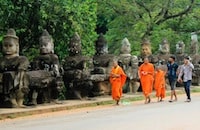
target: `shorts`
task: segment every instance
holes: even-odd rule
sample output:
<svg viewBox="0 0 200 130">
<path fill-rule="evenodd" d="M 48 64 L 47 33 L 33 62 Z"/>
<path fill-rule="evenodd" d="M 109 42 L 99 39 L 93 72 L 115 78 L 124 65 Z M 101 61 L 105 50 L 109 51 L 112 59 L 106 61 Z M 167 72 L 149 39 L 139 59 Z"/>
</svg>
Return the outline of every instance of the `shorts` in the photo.
<svg viewBox="0 0 200 130">
<path fill-rule="evenodd" d="M 174 80 L 169 79 L 169 82 L 171 90 L 175 90 L 176 86 L 176 80 L 172 79 Z"/>
</svg>

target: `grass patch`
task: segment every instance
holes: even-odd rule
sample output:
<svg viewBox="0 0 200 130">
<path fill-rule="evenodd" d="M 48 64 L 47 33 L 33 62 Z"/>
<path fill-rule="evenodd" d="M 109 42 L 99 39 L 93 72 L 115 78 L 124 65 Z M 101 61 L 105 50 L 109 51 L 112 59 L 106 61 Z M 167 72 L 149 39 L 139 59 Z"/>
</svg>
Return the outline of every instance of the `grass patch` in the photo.
<svg viewBox="0 0 200 130">
<path fill-rule="evenodd" d="M 197 93 L 200 92 L 200 87 L 195 87 L 191 89 L 191 92 Z"/>
<path fill-rule="evenodd" d="M 13 115 L 9 115 L 5 118 L 13 119 L 17 117 L 14 113 Z"/>
</svg>

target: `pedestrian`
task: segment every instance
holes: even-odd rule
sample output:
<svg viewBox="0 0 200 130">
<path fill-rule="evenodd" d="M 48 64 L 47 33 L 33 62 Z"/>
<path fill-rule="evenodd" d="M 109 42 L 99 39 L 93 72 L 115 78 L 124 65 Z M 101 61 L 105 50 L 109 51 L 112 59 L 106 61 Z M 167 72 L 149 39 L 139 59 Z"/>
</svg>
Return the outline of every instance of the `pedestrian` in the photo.
<svg viewBox="0 0 200 130">
<path fill-rule="evenodd" d="M 143 61 L 145 62 L 141 64 L 138 71 L 138 75 L 140 79 L 142 90 L 145 97 L 145 104 L 150 103 L 151 101 L 150 95 L 152 91 L 154 78 L 154 66 L 151 62 L 150 64 L 149 61 L 148 57 L 145 57 Z"/>
<path fill-rule="evenodd" d="M 157 66 L 156 68 L 155 75 L 154 87 L 156 91 L 156 97 L 158 98 L 158 102 L 164 101 L 163 100 L 163 99 L 165 96 L 165 86 L 166 88 L 165 83 L 166 83 L 165 80 L 165 76 L 166 72 L 165 71 L 161 69 L 161 66 Z"/>
<path fill-rule="evenodd" d="M 178 67 L 179 67 L 177 63 L 175 63 L 175 56 L 170 56 L 167 65 L 168 70 L 167 75 L 171 90 L 171 97 L 169 101 L 170 102 L 177 101 L 177 100 L 176 89 L 175 91 L 176 87 L 177 77 L 177 73 Z M 173 100 L 173 97 L 175 97 L 175 100 Z"/>
<path fill-rule="evenodd" d="M 124 85 L 126 81 L 126 75 L 123 70 L 118 64 L 117 60 L 113 60 L 113 66 L 110 73 L 110 80 L 112 91 L 112 98 L 116 101 L 116 105 L 119 105 L 119 102 L 121 98 L 122 94 L 122 88 Z"/>
<path fill-rule="evenodd" d="M 187 96 L 187 98 L 186 102 L 191 102 L 190 89 L 191 82 L 192 78 L 192 72 L 194 68 L 194 66 L 190 61 L 190 57 L 185 57 L 184 60 L 184 64 L 181 66 L 179 75 L 178 76 L 178 82 L 183 82 L 185 91 Z M 182 78 L 183 76 L 183 80 Z"/>
</svg>

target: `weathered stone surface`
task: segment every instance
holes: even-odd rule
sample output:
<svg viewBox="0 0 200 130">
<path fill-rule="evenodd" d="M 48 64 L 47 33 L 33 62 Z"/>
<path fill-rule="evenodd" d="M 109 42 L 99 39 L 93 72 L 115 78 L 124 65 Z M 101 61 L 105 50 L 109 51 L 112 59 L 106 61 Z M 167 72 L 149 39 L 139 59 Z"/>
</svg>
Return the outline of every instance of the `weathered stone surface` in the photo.
<svg viewBox="0 0 200 130">
<path fill-rule="evenodd" d="M 91 76 L 93 83 L 94 86 L 92 90 L 92 94 L 95 96 L 100 95 L 106 95 L 111 93 L 111 86 L 109 81 L 109 77 L 112 65 L 112 60 L 114 59 L 114 55 L 110 54 L 108 54 L 108 49 L 107 42 L 103 35 L 104 34 L 100 34 L 98 38 L 95 42 L 95 48 L 96 52 L 94 56 L 93 57 L 93 64 L 94 68 L 91 73 Z"/>
<path fill-rule="evenodd" d="M 190 50 L 190 54 L 189 54 L 191 58 L 191 62 L 192 62 L 194 66 L 193 77 L 192 83 L 196 85 L 200 85 L 200 61 L 199 48 L 199 44 L 198 40 L 197 35 L 196 33 L 192 33 L 191 36 Z"/>
<path fill-rule="evenodd" d="M 162 43 L 160 44 L 159 45 L 159 52 L 157 56 L 158 58 L 159 63 L 162 64 L 167 64 L 169 57 L 171 56 L 170 51 L 170 45 L 167 39 L 163 39 Z"/>
<path fill-rule="evenodd" d="M 29 63 L 28 59 L 24 56 L 19 56 L 19 38 L 17 37 L 14 29 L 9 29 L 7 33 L 3 38 L 2 49 L 3 55 L 4 56 L 0 58 L 0 73 L 1 77 L 0 86 L 0 104 L 4 107 L 24 107 L 23 105 L 24 97 L 28 92 L 29 91 L 28 84 L 28 80 L 26 76 L 26 72 L 28 68 L 29 64 Z"/>
<path fill-rule="evenodd" d="M 128 40 L 129 39 L 125 38 L 122 40 L 122 44 L 120 54 L 118 58 L 119 65 L 120 65 L 126 74 L 127 76 L 127 78 L 125 86 L 123 88 L 123 92 L 133 92 L 133 93 L 137 92 L 138 87 L 139 87 L 137 71 L 138 73 L 138 60 L 137 56 L 131 55 L 131 45 Z"/>
<path fill-rule="evenodd" d="M 158 58 L 152 54 L 151 48 L 151 44 L 149 40 L 148 39 L 144 39 L 141 44 L 141 49 L 139 57 L 138 55 L 139 65 L 143 63 L 143 59 L 146 57 L 148 57 L 149 61 L 154 64 L 156 64 L 158 62 Z"/>
<path fill-rule="evenodd" d="M 64 69 L 64 81 L 66 89 L 66 97 L 67 99 L 71 98 L 75 98 L 82 99 L 88 97 L 90 93 L 92 88 L 92 84 L 91 79 L 90 72 L 92 68 L 92 60 L 91 58 L 86 56 L 82 56 L 81 51 L 81 41 L 80 37 L 76 32 L 73 37 L 71 39 L 69 45 L 69 56 L 65 58 L 63 67 Z"/>
<path fill-rule="evenodd" d="M 45 29 L 39 39 L 40 47 L 40 55 L 34 58 L 34 59 L 31 65 L 31 71 L 29 72 L 28 73 L 30 81 L 30 88 L 31 90 L 29 94 L 29 104 L 33 104 L 35 105 L 38 103 L 47 103 L 51 102 L 60 103 L 58 100 L 59 93 L 61 92 L 64 86 L 64 84 L 61 79 L 62 79 L 62 74 L 60 73 L 61 67 L 59 63 L 58 57 L 54 52 L 54 45 L 52 37 L 49 34 Z"/>
<path fill-rule="evenodd" d="M 188 54 L 185 53 L 185 45 L 183 41 L 179 41 L 176 45 L 176 51 L 175 55 L 176 57 L 176 61 L 179 65 L 183 64 L 184 57 Z"/>
</svg>

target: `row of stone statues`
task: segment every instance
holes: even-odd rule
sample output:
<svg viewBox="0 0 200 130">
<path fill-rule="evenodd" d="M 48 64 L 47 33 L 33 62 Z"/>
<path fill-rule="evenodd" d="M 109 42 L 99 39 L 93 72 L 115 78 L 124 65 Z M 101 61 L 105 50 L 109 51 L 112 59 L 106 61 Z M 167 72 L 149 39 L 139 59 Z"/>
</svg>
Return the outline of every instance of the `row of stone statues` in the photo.
<svg viewBox="0 0 200 130">
<path fill-rule="evenodd" d="M 58 97 L 59 93 L 63 88 L 63 83 L 61 71 L 61 67 L 59 63 L 58 56 L 54 52 L 53 39 L 45 29 L 39 40 L 40 46 L 40 55 L 34 59 L 30 64 L 28 60 L 25 56 L 19 56 L 19 38 L 17 37 L 14 29 L 9 29 L 7 33 L 3 38 L 2 47 L 2 51 L 3 55 L 0 61 L 0 105 L 8 107 L 25 107 L 23 106 L 25 96 L 27 97 L 26 101 L 30 104 L 37 104 L 38 102 L 42 103 L 54 101 L 54 102 L 58 103 Z"/>
<path fill-rule="evenodd" d="M 123 39 L 120 54 L 117 56 L 108 53 L 108 49 L 107 42 L 101 33 L 95 43 L 96 54 L 93 57 L 83 56 L 81 52 L 82 49 L 80 36 L 76 33 L 74 35 L 71 39 L 69 45 L 69 56 L 64 59 L 64 63 L 61 65 L 56 54 L 54 54 L 54 46 L 53 39 L 45 29 L 39 39 L 40 48 L 40 52 L 39 56 L 35 57 L 33 61 L 29 62 L 27 58 L 23 56 L 19 56 L 19 38 L 17 37 L 14 29 L 9 29 L 7 33 L 3 38 L 2 47 L 2 51 L 3 55 L 0 61 L 0 105 L 8 107 L 24 107 L 24 101 L 28 105 L 35 105 L 39 103 L 61 103 L 58 99 L 61 92 L 65 89 L 65 93 L 64 94 L 67 99 L 74 98 L 83 99 L 89 96 L 94 96 L 110 94 L 111 90 L 109 80 L 109 76 L 113 59 L 118 58 L 119 65 L 123 68 L 127 76 L 127 80 L 123 92 L 137 92 L 139 85 L 137 73 L 139 64 L 140 65 L 144 57 L 149 57 L 150 61 L 156 65 L 160 63 L 164 64 L 167 62 L 170 55 L 169 44 L 165 38 L 159 47 L 159 54 L 155 55 L 152 55 L 150 42 L 148 40 L 144 40 L 141 45 L 141 55 L 137 56 L 131 55 L 131 45 L 126 37 Z M 176 46 L 176 56 L 179 62 L 185 56 L 184 49 L 184 42 L 179 42 Z M 196 53 L 190 56 L 195 59 L 195 64 L 198 65 L 200 59 L 198 53 Z M 191 44 L 191 48 L 196 49 L 195 45 L 199 45 L 196 38 Z M 196 69 L 196 76 L 198 82 L 199 73 L 198 69 Z"/>
</svg>

